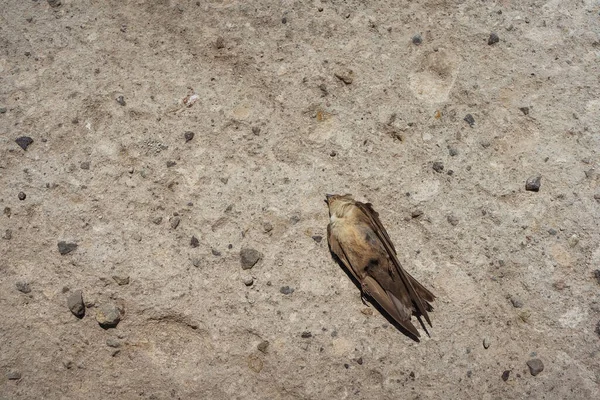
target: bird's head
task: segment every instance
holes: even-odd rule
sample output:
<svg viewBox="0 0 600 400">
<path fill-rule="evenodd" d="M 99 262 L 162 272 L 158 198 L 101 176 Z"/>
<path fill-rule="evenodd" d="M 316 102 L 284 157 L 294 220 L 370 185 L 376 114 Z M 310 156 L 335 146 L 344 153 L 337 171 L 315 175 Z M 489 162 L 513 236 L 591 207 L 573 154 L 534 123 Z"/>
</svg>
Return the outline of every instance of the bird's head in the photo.
<svg viewBox="0 0 600 400">
<path fill-rule="evenodd" d="M 349 209 L 355 202 L 351 194 L 339 195 L 331 194 L 327 194 L 326 199 L 329 209 L 330 217 L 343 218 Z"/>
</svg>

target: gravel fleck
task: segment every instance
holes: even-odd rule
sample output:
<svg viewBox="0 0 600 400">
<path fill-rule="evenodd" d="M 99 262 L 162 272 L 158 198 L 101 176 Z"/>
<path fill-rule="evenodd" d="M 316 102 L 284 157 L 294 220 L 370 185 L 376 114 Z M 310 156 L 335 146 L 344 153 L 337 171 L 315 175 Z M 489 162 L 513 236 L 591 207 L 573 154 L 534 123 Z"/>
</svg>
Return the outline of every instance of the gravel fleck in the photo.
<svg viewBox="0 0 600 400">
<path fill-rule="evenodd" d="M 532 359 L 528 361 L 527 360 L 527 365 L 532 376 L 536 376 L 544 370 L 544 366 L 542 361 L 539 359 Z"/>
<path fill-rule="evenodd" d="M 549 235 L 555 236 L 557 233 L 557 231 L 555 229 L 551 228 L 547 231 Z"/>
<path fill-rule="evenodd" d="M 213 255 L 214 256 L 219 257 L 221 256 L 221 252 L 216 249 L 212 248 L 211 251 L 211 252 Z"/>
<path fill-rule="evenodd" d="M 55 8 L 59 7 L 62 3 L 61 0 L 47 0 L 48 3 L 51 7 Z"/>
<path fill-rule="evenodd" d="M 412 38 L 412 43 L 418 46 L 419 45 L 421 45 L 423 40 L 421 35 L 419 34 L 415 34 Z"/>
<path fill-rule="evenodd" d="M 487 349 L 489 348 L 491 343 L 489 338 L 485 337 L 483 340 L 483 346 L 486 350 Z"/>
<path fill-rule="evenodd" d="M 600 269 L 596 269 L 594 272 L 594 275 L 596 280 L 599 285 L 600 285 Z"/>
<path fill-rule="evenodd" d="M 2 237 L 3 239 L 8 240 L 12 239 L 12 230 L 8 229 L 6 229 Z"/>
<path fill-rule="evenodd" d="M 459 153 L 457 149 L 453 147 L 448 147 L 449 155 L 453 157 L 458 155 Z"/>
<path fill-rule="evenodd" d="M 245 286 L 249 286 L 248 287 L 253 285 L 254 281 L 253 277 L 249 276 L 244 278 L 243 277 L 243 282 Z"/>
<path fill-rule="evenodd" d="M 312 238 L 316 243 L 320 243 L 322 241 L 323 237 L 320 235 L 313 235 Z"/>
<path fill-rule="evenodd" d="M 221 49 L 225 48 L 225 41 L 223 37 L 218 37 L 216 40 L 214 45 L 216 49 Z"/>
<path fill-rule="evenodd" d="M 5 107 L 0 107 L 0 114 L 3 114 L 7 112 L 7 108 Z"/>
<path fill-rule="evenodd" d="M 199 245 L 199 240 L 194 236 L 193 235 L 190 241 L 190 244 L 192 248 L 197 248 Z"/>
<path fill-rule="evenodd" d="M 579 242 L 579 238 L 578 235 L 574 234 L 568 239 L 568 243 L 571 248 L 575 247 Z"/>
<path fill-rule="evenodd" d="M 458 225 L 459 221 L 459 220 L 455 215 L 451 214 L 447 216 L 447 221 L 453 226 L 454 226 Z"/>
<path fill-rule="evenodd" d="M 26 194 L 23 192 L 19 192 L 18 195 L 19 200 L 21 200 L 22 201 L 26 199 Z"/>
<path fill-rule="evenodd" d="M 475 121 L 474 117 L 470 114 L 468 114 L 464 117 L 464 121 L 466 121 L 472 129 L 474 127 Z"/>
<path fill-rule="evenodd" d="M 24 281 L 19 281 L 15 283 L 16 289 L 21 292 L 26 294 L 31 292 L 31 289 L 29 283 Z"/>
<path fill-rule="evenodd" d="M 303 333 L 302 331 L 301 337 L 304 338 L 310 338 L 312 337 L 312 333 L 308 331 L 304 331 Z"/>
<path fill-rule="evenodd" d="M 529 114 L 530 108 L 528 107 L 520 107 L 519 109 L 524 115 L 528 115 Z"/>
<path fill-rule="evenodd" d="M 288 295 L 292 294 L 295 290 L 296 289 L 291 288 L 288 286 L 282 286 L 280 289 L 280 293 L 285 294 L 283 295 Z"/>
<path fill-rule="evenodd" d="M 70 310 L 76 317 L 82 319 L 85 314 L 85 307 L 83 299 L 81 290 L 77 290 L 67 297 L 67 305 Z"/>
<path fill-rule="evenodd" d="M 353 71 L 351 70 L 341 70 L 334 73 L 335 77 L 342 81 L 344 84 L 348 85 L 352 84 L 353 80 Z"/>
<path fill-rule="evenodd" d="M 501 379 L 502 377 L 502 380 L 506 382 L 509 378 L 510 374 L 511 371 L 509 370 L 505 370 L 502 374 Z"/>
<path fill-rule="evenodd" d="M 85 161 L 80 163 L 80 168 L 83 170 L 89 170 L 90 168 L 90 163 L 89 161 Z"/>
<path fill-rule="evenodd" d="M 70 253 L 75 250 L 78 246 L 76 243 L 62 241 L 58 241 L 58 250 L 61 255 L 65 255 Z"/>
<path fill-rule="evenodd" d="M 198 258 L 194 258 L 190 261 L 192 261 L 192 265 L 197 268 L 200 267 L 201 263 L 201 260 Z"/>
<path fill-rule="evenodd" d="M 269 345 L 270 344 L 269 341 L 265 340 L 264 340 L 257 345 L 257 349 L 263 353 L 266 353 Z"/>
<path fill-rule="evenodd" d="M 596 326 L 595 331 L 595 332 L 599 337 L 600 335 L 600 321 L 599 321 Z"/>
<path fill-rule="evenodd" d="M 492 32 L 489 37 L 488 40 L 488 45 L 492 45 L 499 42 L 499 37 L 496 33 Z"/>
<path fill-rule="evenodd" d="M 540 174 L 535 176 L 530 176 L 526 181 L 525 189 L 528 191 L 538 192 L 540 188 L 541 184 L 541 178 Z"/>
<path fill-rule="evenodd" d="M 170 168 L 178 164 L 174 161 L 170 161 L 172 160 L 168 161 L 167 160 L 166 165 L 169 169 Z"/>
<path fill-rule="evenodd" d="M 157 225 L 161 224 L 163 218 L 161 217 L 155 217 L 152 221 L 153 223 Z"/>
<path fill-rule="evenodd" d="M 248 368 L 256 373 L 259 373 L 263 368 L 263 362 L 257 355 L 253 354 L 251 354 L 248 358 Z"/>
<path fill-rule="evenodd" d="M 510 300 L 514 308 L 522 308 L 524 305 L 522 301 L 517 297 L 513 296 L 511 296 Z"/>
<path fill-rule="evenodd" d="M 263 225 L 263 231 L 266 233 L 271 232 L 273 229 L 273 225 L 269 222 L 265 222 Z"/>
<path fill-rule="evenodd" d="M 176 229 L 179 225 L 180 221 L 181 220 L 179 216 L 175 216 L 171 218 L 170 223 L 172 229 Z"/>
<path fill-rule="evenodd" d="M 25 136 L 21 136 L 23 137 L 18 137 L 15 141 L 23 150 L 27 150 L 28 146 L 32 144 L 34 141 L 31 137 Z"/>
<path fill-rule="evenodd" d="M 128 285 L 130 282 L 130 277 L 128 276 L 121 276 L 115 275 L 111 277 L 113 278 L 113 280 L 120 286 Z"/>
<path fill-rule="evenodd" d="M 187 143 L 193 139 L 195 134 L 191 131 L 186 131 L 184 134 L 185 142 Z"/>
<path fill-rule="evenodd" d="M 442 162 L 438 161 L 436 161 L 435 163 L 434 161 L 432 168 L 433 166 L 434 171 L 440 173 L 444 170 L 444 166 Z"/>
<path fill-rule="evenodd" d="M 121 95 L 116 98 L 117 103 L 121 105 L 121 106 L 125 106 L 126 104 L 126 100 L 125 102 L 124 96 Z"/>
<path fill-rule="evenodd" d="M 16 371 L 9 371 L 6 375 L 7 379 L 10 380 L 20 380 L 22 376 L 20 372 Z"/>
<path fill-rule="evenodd" d="M 240 259 L 242 267 L 245 270 L 250 269 L 261 259 L 263 255 L 258 251 L 254 249 L 249 248 L 245 248 L 240 251 Z"/>
<path fill-rule="evenodd" d="M 261 128 L 257 126 L 253 127 L 252 128 L 252 133 L 257 136 L 260 134 L 261 130 Z"/>
<path fill-rule="evenodd" d="M 413 210 L 411 213 L 411 218 L 417 218 L 423 215 L 425 213 L 422 210 L 418 209 L 417 210 Z"/>
<path fill-rule="evenodd" d="M 113 304 L 104 304 L 97 309 L 96 315 L 96 319 L 100 326 L 105 329 L 114 328 L 117 326 L 120 321 L 121 317 L 119 309 Z"/>
<path fill-rule="evenodd" d="M 121 345 L 121 343 L 117 340 L 113 338 L 108 338 L 106 341 L 106 345 L 113 348 L 119 348 Z"/>
<path fill-rule="evenodd" d="M 358 357 L 360 358 L 356 359 L 357 364 L 362 365 L 363 365 L 364 361 L 362 357 Z"/>
</svg>

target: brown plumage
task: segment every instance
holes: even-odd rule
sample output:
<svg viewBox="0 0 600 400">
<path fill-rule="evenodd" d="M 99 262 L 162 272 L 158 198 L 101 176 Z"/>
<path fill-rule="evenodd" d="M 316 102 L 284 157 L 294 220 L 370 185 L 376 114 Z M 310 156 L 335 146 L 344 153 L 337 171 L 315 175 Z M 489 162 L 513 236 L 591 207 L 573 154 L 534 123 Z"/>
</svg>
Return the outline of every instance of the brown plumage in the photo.
<svg viewBox="0 0 600 400">
<path fill-rule="evenodd" d="M 326 195 L 330 216 L 330 222 L 328 226 L 328 240 L 331 251 L 337 256 L 347 269 L 361 285 L 362 292 L 373 299 L 400 325 L 417 338 L 420 334 L 411 322 L 411 315 L 423 316 L 431 327 L 428 311 L 432 311 L 431 302 L 435 299 L 434 295 L 404 270 L 397 258 L 396 251 L 376 212 L 370 203 L 363 203 L 356 201 L 349 195 Z"/>
</svg>

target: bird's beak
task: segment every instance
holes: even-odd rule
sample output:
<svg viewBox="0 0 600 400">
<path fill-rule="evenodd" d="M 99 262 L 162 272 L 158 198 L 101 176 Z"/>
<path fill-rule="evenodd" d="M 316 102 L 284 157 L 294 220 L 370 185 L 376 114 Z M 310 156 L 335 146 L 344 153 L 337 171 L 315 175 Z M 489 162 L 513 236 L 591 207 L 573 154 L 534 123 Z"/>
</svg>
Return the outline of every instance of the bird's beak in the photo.
<svg viewBox="0 0 600 400">
<path fill-rule="evenodd" d="M 326 194 L 326 201 L 329 202 L 330 198 L 334 196 L 333 194 Z"/>
</svg>

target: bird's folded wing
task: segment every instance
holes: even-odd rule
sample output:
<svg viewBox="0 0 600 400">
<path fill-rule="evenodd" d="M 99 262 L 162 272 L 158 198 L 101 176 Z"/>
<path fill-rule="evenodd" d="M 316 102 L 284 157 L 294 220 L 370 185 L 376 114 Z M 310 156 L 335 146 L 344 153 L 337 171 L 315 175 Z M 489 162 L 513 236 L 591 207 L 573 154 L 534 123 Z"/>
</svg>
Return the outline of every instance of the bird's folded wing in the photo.
<svg viewBox="0 0 600 400">
<path fill-rule="evenodd" d="M 385 229 L 378 218 L 378 214 L 372 207 L 370 203 L 355 202 L 356 206 L 360 209 L 367 218 L 373 230 L 377 235 L 384 247 L 390 259 L 395 267 L 396 271 L 407 291 L 419 314 L 423 315 L 430 326 L 432 325 L 423 300 L 416 291 L 413 285 L 413 281 L 416 282 L 402 267 L 397 258 L 395 249 Z M 418 285 L 423 289 L 433 297 L 432 294 L 419 284 Z"/>
<path fill-rule="evenodd" d="M 341 246 L 336 237 L 332 233 L 331 225 L 328 225 L 327 229 L 328 237 L 328 242 L 331 250 L 351 273 L 356 280 L 356 281 L 360 283 L 360 280 L 356 272 L 353 268 L 349 261 L 346 253 Z"/>
</svg>

